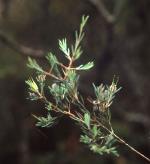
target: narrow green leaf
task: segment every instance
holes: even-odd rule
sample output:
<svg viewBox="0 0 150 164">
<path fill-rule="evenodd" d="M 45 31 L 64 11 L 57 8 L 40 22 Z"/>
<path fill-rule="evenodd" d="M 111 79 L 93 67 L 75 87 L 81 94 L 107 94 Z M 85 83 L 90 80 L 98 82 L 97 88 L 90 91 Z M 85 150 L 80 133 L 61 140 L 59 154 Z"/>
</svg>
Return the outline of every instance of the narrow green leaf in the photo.
<svg viewBox="0 0 150 164">
<path fill-rule="evenodd" d="M 30 59 L 32 58 L 28 57 L 28 61 L 27 66 L 32 69 L 34 69 L 40 72 L 43 72 L 43 70 L 38 64 L 35 59 Z"/>
<path fill-rule="evenodd" d="M 86 135 L 81 135 L 80 138 L 80 142 L 87 144 L 90 144 L 92 140 L 91 138 L 90 138 Z"/>
<path fill-rule="evenodd" d="M 89 130 L 90 128 L 90 114 L 89 113 L 85 113 L 84 116 L 84 122 L 88 128 Z"/>
<path fill-rule="evenodd" d="M 80 26 L 80 31 L 82 31 L 87 22 L 87 21 L 89 17 L 90 16 L 84 16 L 83 14 Z"/>
<path fill-rule="evenodd" d="M 66 37 L 65 39 L 59 40 L 59 46 L 60 50 L 64 53 L 67 58 L 70 59 L 70 50 L 67 45 L 67 42 Z"/>
<path fill-rule="evenodd" d="M 94 137 L 96 137 L 98 133 L 97 126 L 95 124 L 92 129 L 92 131 L 94 135 Z"/>
<path fill-rule="evenodd" d="M 54 71 L 59 78 L 61 76 L 58 66 L 59 61 L 58 60 L 54 54 L 50 52 L 49 54 L 48 52 L 48 56 L 47 54 L 46 58 L 51 66 L 51 71 Z"/>
<path fill-rule="evenodd" d="M 52 109 L 52 105 L 49 101 L 48 105 L 46 105 L 46 109 L 49 111 L 53 110 Z"/>
<path fill-rule="evenodd" d="M 92 62 L 88 62 L 87 64 L 78 66 L 77 68 L 76 66 L 76 70 L 87 70 L 93 67 L 94 65 L 94 63 Z"/>
<path fill-rule="evenodd" d="M 77 60 L 79 57 L 80 59 L 80 57 L 83 52 L 81 49 L 81 46 L 78 46 L 76 49 L 76 51 L 72 45 L 72 52 L 74 60 Z"/>
<path fill-rule="evenodd" d="M 53 53 L 49 52 L 51 53 L 48 53 L 47 57 L 46 55 L 46 58 L 50 64 L 52 69 L 54 65 L 58 63 L 58 61 L 56 57 Z"/>
<path fill-rule="evenodd" d="M 38 87 L 34 80 L 32 78 L 30 79 L 26 81 L 25 81 L 27 85 L 28 85 L 30 90 L 34 92 L 38 92 Z"/>
<path fill-rule="evenodd" d="M 37 121 L 36 126 L 43 127 L 52 127 L 50 126 L 54 125 L 55 121 L 56 121 L 56 117 L 52 117 L 49 113 L 47 116 L 48 117 L 38 117 L 34 115 L 32 116 L 38 120 L 38 123 Z"/>
</svg>

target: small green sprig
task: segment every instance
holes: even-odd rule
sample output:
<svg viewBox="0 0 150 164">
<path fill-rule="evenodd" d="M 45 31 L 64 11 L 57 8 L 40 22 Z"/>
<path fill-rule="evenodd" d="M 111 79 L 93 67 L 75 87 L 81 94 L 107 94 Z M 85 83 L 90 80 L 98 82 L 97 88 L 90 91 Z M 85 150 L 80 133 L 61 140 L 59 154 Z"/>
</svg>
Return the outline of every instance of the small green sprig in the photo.
<svg viewBox="0 0 150 164">
<path fill-rule="evenodd" d="M 28 67 L 35 70 L 37 74 L 35 80 L 31 78 L 25 82 L 29 88 L 29 98 L 32 100 L 40 100 L 44 102 L 47 113 L 47 117 L 38 117 L 33 115 L 37 120 L 37 126 L 46 127 L 53 126 L 56 122 L 61 116 L 65 115 L 72 119 L 81 129 L 82 133 L 80 137 L 80 141 L 88 146 L 90 150 L 96 153 L 101 155 L 106 154 L 112 154 L 118 156 L 117 150 L 115 146 L 116 142 L 122 143 L 142 157 L 148 161 L 150 161 L 150 159 L 146 157 L 142 154 L 129 145 L 123 140 L 114 133 L 111 122 L 111 113 L 110 108 L 112 104 L 116 94 L 121 88 L 117 86 L 118 80 L 114 79 L 110 85 L 106 85 L 102 84 L 98 86 L 93 84 L 94 97 L 89 97 L 84 99 L 78 89 L 80 76 L 80 71 L 86 71 L 92 68 L 94 65 L 93 61 L 86 64 L 78 65 L 76 66 L 74 62 L 80 58 L 82 54 L 81 42 L 84 36 L 84 28 L 88 19 L 88 16 L 83 16 L 81 22 L 79 30 L 75 32 L 75 43 L 69 47 L 68 43 L 66 38 L 59 41 L 59 47 L 60 51 L 64 54 L 64 57 L 68 59 L 68 63 L 66 65 L 62 62 L 57 59 L 56 55 L 50 52 L 46 57 L 46 59 L 50 66 L 50 69 L 47 71 L 42 68 L 34 59 L 28 58 Z M 51 114 L 51 112 L 55 112 L 57 116 L 53 117 Z M 50 96 L 45 96 L 46 89 Z M 51 96 L 51 99 L 47 98 Z M 88 105 L 90 101 L 90 105 L 86 106 Z"/>
</svg>

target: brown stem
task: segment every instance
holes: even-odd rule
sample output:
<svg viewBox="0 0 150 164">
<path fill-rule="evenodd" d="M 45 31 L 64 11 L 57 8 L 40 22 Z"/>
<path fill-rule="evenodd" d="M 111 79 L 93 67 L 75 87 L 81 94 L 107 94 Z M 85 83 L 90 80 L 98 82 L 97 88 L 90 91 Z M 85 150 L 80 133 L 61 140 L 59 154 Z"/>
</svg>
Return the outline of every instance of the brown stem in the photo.
<svg viewBox="0 0 150 164">
<path fill-rule="evenodd" d="M 113 132 L 106 127 L 102 124 L 98 122 L 102 128 L 103 128 L 114 136 L 118 141 L 126 146 L 131 150 L 137 154 L 141 157 L 146 160 L 150 163 L 150 158 L 146 157 L 145 155 L 141 153 L 133 147 L 126 142 L 118 136 Z"/>
<path fill-rule="evenodd" d="M 44 71 L 44 74 L 57 80 L 64 80 L 58 77 L 53 74 L 52 74 L 49 72 Z"/>
<path fill-rule="evenodd" d="M 131 150 L 140 156 L 144 159 L 148 161 L 150 164 L 150 158 L 146 157 L 145 155 L 141 153 L 133 147 L 131 146 L 118 136 L 115 134 L 112 135 L 119 141 L 126 146 Z"/>
<path fill-rule="evenodd" d="M 67 77 L 67 71 L 70 70 L 71 67 L 73 63 L 73 58 L 71 58 L 69 64 L 67 68 L 66 66 L 66 69 L 65 74 L 63 79 L 65 80 Z"/>
</svg>

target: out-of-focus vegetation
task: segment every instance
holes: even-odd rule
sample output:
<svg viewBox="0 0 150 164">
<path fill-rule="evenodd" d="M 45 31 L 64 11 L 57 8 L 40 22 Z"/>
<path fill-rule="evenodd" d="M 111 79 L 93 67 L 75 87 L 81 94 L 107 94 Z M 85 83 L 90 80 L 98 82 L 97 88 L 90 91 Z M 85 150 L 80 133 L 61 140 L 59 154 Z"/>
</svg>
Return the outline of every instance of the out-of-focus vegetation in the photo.
<svg viewBox="0 0 150 164">
<path fill-rule="evenodd" d="M 150 48 L 149 44 L 150 38 L 150 0 L 131 0 L 86 0 L 80 1 L 62 0 L 0 0 L 0 163 L 11 163 L 20 164 L 41 163 L 39 164 L 58 163 L 89 163 L 93 162 L 98 163 L 113 163 L 117 164 L 136 163 L 140 164 L 145 162 L 124 148 L 121 148 L 121 156 L 115 159 L 110 157 L 98 157 L 87 150 L 82 148 L 78 142 L 79 134 L 78 128 L 74 126 L 71 121 L 66 118 L 62 119 L 56 130 L 55 128 L 43 130 L 44 129 L 37 129 L 34 125 L 35 120 L 31 115 L 31 113 L 38 115 L 46 113 L 42 111 L 43 105 L 39 103 L 35 105 L 26 99 L 27 95 L 24 81 L 30 73 L 26 66 L 26 59 L 28 55 L 35 56 L 42 64 L 44 60 L 42 56 L 49 50 L 54 49 L 57 54 L 61 53 L 56 48 L 57 42 L 57 38 L 63 38 L 67 33 L 67 37 L 71 42 L 73 38 L 73 33 L 80 21 L 81 15 L 86 14 L 90 15 L 90 20 L 87 27 L 86 36 L 83 43 L 86 56 L 81 59 L 81 63 L 86 62 L 90 59 L 95 60 L 96 65 L 95 69 L 90 72 L 90 75 L 83 74 L 80 83 L 80 91 L 86 95 L 91 93 L 88 86 L 93 81 L 97 84 L 110 82 L 114 74 L 120 77 L 120 83 L 123 88 L 118 99 L 113 106 L 112 112 L 113 118 L 113 125 L 118 132 L 133 145 L 137 145 L 137 149 L 149 156 L 150 152 L 150 147 L 149 134 L 150 128 L 149 109 L 150 105 L 149 98 L 150 94 L 149 90 L 150 86 L 149 80 L 150 80 L 149 72 L 150 66 Z M 62 60 L 61 56 L 57 55 L 59 59 Z"/>
</svg>

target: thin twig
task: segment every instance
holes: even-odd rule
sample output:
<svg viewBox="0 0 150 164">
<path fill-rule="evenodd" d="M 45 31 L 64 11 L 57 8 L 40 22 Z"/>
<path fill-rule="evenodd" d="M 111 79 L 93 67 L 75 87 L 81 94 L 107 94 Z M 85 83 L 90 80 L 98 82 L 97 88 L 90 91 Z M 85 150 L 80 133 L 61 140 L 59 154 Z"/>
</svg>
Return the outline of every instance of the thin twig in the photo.
<svg viewBox="0 0 150 164">
<path fill-rule="evenodd" d="M 87 0 L 90 2 L 94 5 L 105 19 L 108 23 L 114 23 L 115 19 L 115 15 L 111 14 L 102 2 L 102 0 Z"/>
<path fill-rule="evenodd" d="M 64 80 L 62 78 L 58 77 L 53 74 L 52 74 L 49 72 L 44 71 L 44 74 L 57 80 Z"/>
<path fill-rule="evenodd" d="M 63 79 L 64 81 L 67 77 L 67 71 L 71 69 L 70 68 L 72 67 L 73 62 L 73 58 L 71 58 L 69 63 L 68 68 L 67 66 L 64 73 L 64 77 Z"/>
<path fill-rule="evenodd" d="M 114 133 L 113 136 L 123 144 L 129 148 L 131 150 L 146 160 L 150 163 L 150 158 L 146 157 L 145 155 L 141 153 L 133 147 L 127 143 L 122 139 Z"/>
<path fill-rule="evenodd" d="M 146 160 L 150 163 L 150 158 L 147 157 L 143 154 L 130 145 L 117 135 L 113 132 L 107 128 L 107 127 L 100 123 L 101 122 L 96 121 L 99 125 L 100 126 L 104 129 L 115 137 L 118 141 L 126 146 L 131 150 Z"/>
<path fill-rule="evenodd" d="M 1 31 L 0 32 L 0 41 L 7 46 L 13 50 L 14 50 L 23 55 L 28 56 L 32 56 L 38 58 L 44 57 L 45 52 L 43 51 L 45 50 L 38 49 L 34 49 L 30 47 L 28 47 L 16 42 L 15 40 L 11 39 Z"/>
</svg>

